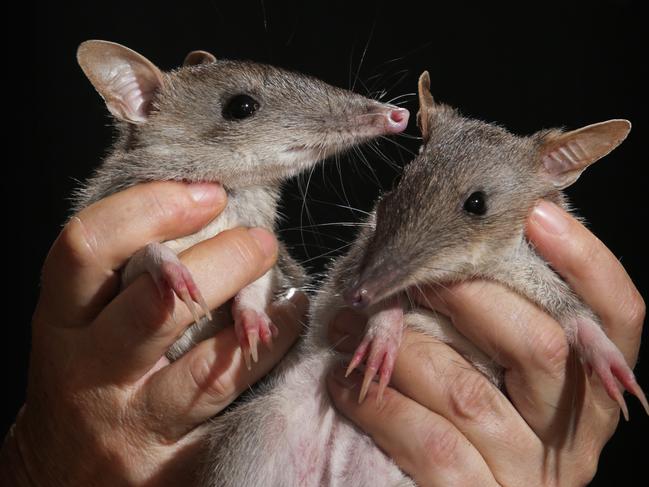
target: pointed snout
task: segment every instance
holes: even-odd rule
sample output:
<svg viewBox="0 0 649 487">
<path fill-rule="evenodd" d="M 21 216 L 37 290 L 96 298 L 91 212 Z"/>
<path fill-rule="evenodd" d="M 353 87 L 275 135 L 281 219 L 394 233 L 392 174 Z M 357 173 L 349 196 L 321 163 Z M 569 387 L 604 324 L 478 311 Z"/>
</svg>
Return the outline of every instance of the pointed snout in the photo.
<svg viewBox="0 0 649 487">
<path fill-rule="evenodd" d="M 394 107 L 395 108 L 387 108 L 384 113 L 386 128 L 387 133 L 399 133 L 406 129 L 408 123 L 409 117 L 409 112 L 407 109 Z"/>
<path fill-rule="evenodd" d="M 392 270 L 389 265 L 384 265 L 379 268 L 367 269 L 363 272 L 361 272 L 359 277 L 343 292 L 343 297 L 347 305 L 355 309 L 362 310 L 376 303 L 397 290 L 394 287 L 397 275 Z"/>
<path fill-rule="evenodd" d="M 361 285 L 356 285 L 344 291 L 343 296 L 345 301 L 348 306 L 354 309 L 359 309 L 359 310 L 367 308 L 372 302 L 372 297 L 369 290 Z"/>
<path fill-rule="evenodd" d="M 392 258 L 384 258 L 379 255 L 364 265 L 360 271 L 343 292 L 343 297 L 347 305 L 351 308 L 361 310 L 373 305 L 405 289 L 409 272 L 408 267 L 401 264 L 401 262 Z"/>
<path fill-rule="evenodd" d="M 373 101 L 366 107 L 367 113 L 359 116 L 355 121 L 360 125 L 371 125 L 372 131 L 380 135 L 387 135 L 400 133 L 407 128 L 409 117 L 409 110 L 388 104 Z"/>
</svg>

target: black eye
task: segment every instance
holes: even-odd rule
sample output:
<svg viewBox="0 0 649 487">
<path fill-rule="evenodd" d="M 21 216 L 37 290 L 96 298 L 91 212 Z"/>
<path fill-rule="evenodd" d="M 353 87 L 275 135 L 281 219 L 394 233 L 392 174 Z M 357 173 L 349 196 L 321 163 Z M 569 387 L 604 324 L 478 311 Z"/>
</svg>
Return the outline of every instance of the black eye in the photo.
<svg viewBox="0 0 649 487">
<path fill-rule="evenodd" d="M 465 202 L 463 207 L 466 212 L 477 215 L 484 215 L 487 209 L 485 200 L 486 196 L 482 191 L 478 191 L 472 193 Z"/>
<path fill-rule="evenodd" d="M 251 97 L 247 95 L 242 94 L 240 95 L 236 95 L 227 102 L 223 110 L 223 116 L 228 119 L 243 119 L 252 116 L 259 108 L 259 103 Z"/>
</svg>

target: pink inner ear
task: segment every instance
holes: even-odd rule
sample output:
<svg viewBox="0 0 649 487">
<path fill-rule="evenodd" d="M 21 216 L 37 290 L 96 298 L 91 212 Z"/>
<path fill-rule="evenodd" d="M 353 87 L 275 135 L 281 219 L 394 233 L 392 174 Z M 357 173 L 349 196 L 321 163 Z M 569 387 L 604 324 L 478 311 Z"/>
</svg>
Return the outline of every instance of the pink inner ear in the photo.
<svg viewBox="0 0 649 487">
<path fill-rule="evenodd" d="M 128 63 L 121 63 L 112 69 L 106 81 L 106 89 L 111 95 L 111 100 L 107 100 L 110 110 L 117 116 L 135 122 L 142 122 L 146 121 L 152 96 L 157 86 L 157 79 L 153 80 L 144 73 L 137 73 L 137 68 Z"/>
<path fill-rule="evenodd" d="M 578 140 L 570 140 L 557 146 L 544 156 L 542 159 L 544 165 L 549 174 L 554 175 L 558 175 L 580 169 L 587 165 L 589 161 L 588 155 L 585 149 L 580 145 Z"/>
</svg>

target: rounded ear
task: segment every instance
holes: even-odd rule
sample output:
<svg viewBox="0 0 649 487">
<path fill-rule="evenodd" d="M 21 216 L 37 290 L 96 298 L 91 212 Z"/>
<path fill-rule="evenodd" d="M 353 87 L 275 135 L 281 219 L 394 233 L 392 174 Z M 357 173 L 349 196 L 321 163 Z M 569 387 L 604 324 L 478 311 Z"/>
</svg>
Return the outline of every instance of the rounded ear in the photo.
<svg viewBox="0 0 649 487">
<path fill-rule="evenodd" d="M 420 76 L 418 81 L 419 109 L 417 116 L 417 124 L 421 131 L 424 142 L 428 140 L 430 132 L 430 120 L 435 102 L 430 92 L 430 79 L 428 71 L 424 71 Z"/>
<path fill-rule="evenodd" d="M 540 135 L 541 169 L 544 175 L 552 184 L 555 188 L 562 189 L 574 183 L 587 167 L 609 153 L 624 141 L 631 129 L 631 124 L 628 120 L 620 119 L 615 119 L 590 125 L 573 131 L 564 133 L 553 131 Z"/>
<path fill-rule="evenodd" d="M 212 63 L 216 61 L 216 57 L 212 54 L 206 51 L 199 50 L 195 50 L 187 54 L 182 65 L 185 66 L 193 66 L 203 64 L 207 64 Z"/>
<path fill-rule="evenodd" d="M 82 43 L 77 50 L 77 59 L 80 66 L 92 84 L 105 101 L 108 109 L 117 118 L 128 123 L 142 123 L 146 121 L 150 112 L 152 99 L 155 93 L 163 84 L 163 75 L 157 67 L 144 57 L 134 51 L 119 44 L 100 40 L 90 40 Z"/>
</svg>

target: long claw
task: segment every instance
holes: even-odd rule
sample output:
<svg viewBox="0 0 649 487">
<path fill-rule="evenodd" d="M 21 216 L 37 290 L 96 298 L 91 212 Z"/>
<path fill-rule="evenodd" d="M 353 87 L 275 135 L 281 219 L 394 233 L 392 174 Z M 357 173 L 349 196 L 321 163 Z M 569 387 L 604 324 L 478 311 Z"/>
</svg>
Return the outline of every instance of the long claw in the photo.
<svg viewBox="0 0 649 487">
<path fill-rule="evenodd" d="M 367 367 L 365 372 L 361 389 L 358 400 L 358 403 L 361 404 L 365 399 L 371 383 L 376 373 L 376 368 L 372 367 Z"/>
<path fill-rule="evenodd" d="M 179 297 L 190 311 L 195 322 L 199 323 L 200 315 L 196 309 L 195 302 L 199 304 L 205 314 L 211 319 L 211 313 L 194 280 L 191 273 L 184 265 L 173 251 L 161 243 L 150 243 L 138 254 L 146 269 L 152 277 L 160 295 L 164 301 L 172 293 Z"/>
<path fill-rule="evenodd" d="M 629 421 L 629 414 L 627 406 L 625 401 L 622 395 L 618 389 L 616 387 L 615 392 L 611 393 L 612 398 L 616 401 L 620 408 L 624 417 L 627 422 Z"/>
<path fill-rule="evenodd" d="M 649 417 L 649 403 L 643 391 L 639 385 L 634 380 L 634 384 L 629 385 L 625 384 L 627 390 L 637 397 L 641 403 L 646 413 Z"/>
<path fill-rule="evenodd" d="M 376 406 L 379 407 L 382 405 L 383 401 L 384 394 L 387 386 L 387 383 L 386 383 L 381 380 L 379 383 L 377 394 L 376 402 Z"/>
<path fill-rule="evenodd" d="M 204 313 L 205 316 L 211 321 L 212 321 L 212 315 L 210 310 L 205 300 L 200 292 L 196 295 L 196 300 Z"/>
<path fill-rule="evenodd" d="M 191 313 L 195 323 L 198 323 L 200 319 L 198 312 L 194 303 L 191 298 L 189 293 L 186 288 L 180 291 L 180 296 L 182 300 L 188 308 Z"/>
<path fill-rule="evenodd" d="M 348 377 L 355 368 L 361 363 L 364 358 L 366 353 L 369 346 L 369 341 L 363 340 L 357 348 L 351 361 L 347 369 L 346 370 L 345 377 Z"/>
<path fill-rule="evenodd" d="M 258 334 L 254 331 L 248 333 L 248 337 L 249 349 L 251 353 L 252 359 L 254 363 L 258 363 Z"/>
<path fill-rule="evenodd" d="M 638 398 L 642 405 L 647 415 L 649 415 L 649 404 L 645 395 L 642 389 L 637 382 L 633 373 L 626 363 L 627 362 L 621 362 L 622 366 L 614 363 L 611 368 L 612 369 L 612 373 L 620 382 L 625 389 Z"/>
<path fill-rule="evenodd" d="M 582 360 L 587 364 L 586 371 L 592 369 L 598 376 L 602 385 L 610 398 L 618 404 L 626 420 L 629 420 L 629 412 L 622 394 L 625 389 L 637 397 L 645 411 L 649 416 L 649 404 L 644 393 L 638 384 L 632 371 L 618 347 L 608 338 L 600 326 L 591 320 L 583 318 L 577 320 L 578 342 L 579 348 L 582 355 Z"/>
<path fill-rule="evenodd" d="M 250 350 L 247 346 L 241 348 L 245 364 L 248 371 L 251 371 L 252 367 L 250 355 Z"/>
<path fill-rule="evenodd" d="M 609 367 L 605 364 L 598 364 L 600 363 L 594 365 L 594 369 L 597 373 L 603 386 L 610 398 L 618 404 L 624 416 L 625 420 L 629 419 L 628 409 L 619 387 Z"/>
<path fill-rule="evenodd" d="M 356 361 L 357 360 L 352 360 L 348 366 L 345 373 L 345 378 L 347 378 L 359 364 L 360 362 L 360 360 Z"/>
<path fill-rule="evenodd" d="M 272 350 L 272 334 L 271 327 L 272 323 L 265 312 L 242 307 L 235 303 L 233 310 L 233 314 L 235 318 L 235 329 L 239 342 L 241 348 L 249 370 L 251 369 L 252 363 L 257 363 L 259 360 L 259 344 L 260 340 L 269 350 Z"/>
<path fill-rule="evenodd" d="M 391 374 L 391 370 L 387 367 L 385 361 L 382 365 L 380 370 L 379 381 L 376 404 L 379 408 L 382 404 L 385 391 L 389 383 L 390 378 Z"/>
<path fill-rule="evenodd" d="M 210 321 L 212 320 L 211 312 L 206 302 L 197 286 L 196 286 L 190 273 L 187 270 L 184 274 L 185 281 L 190 295 L 193 300 L 198 303 L 205 316 L 207 316 Z"/>
</svg>

